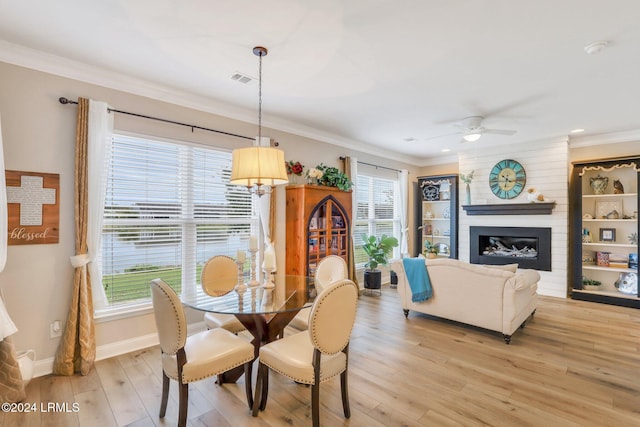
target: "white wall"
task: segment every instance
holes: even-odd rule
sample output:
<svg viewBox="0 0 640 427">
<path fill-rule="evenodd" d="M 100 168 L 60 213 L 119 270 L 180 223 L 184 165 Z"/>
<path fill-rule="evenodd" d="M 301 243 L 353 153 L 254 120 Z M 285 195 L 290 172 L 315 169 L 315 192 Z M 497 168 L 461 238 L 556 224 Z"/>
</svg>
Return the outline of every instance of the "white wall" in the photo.
<svg viewBox="0 0 640 427">
<path fill-rule="evenodd" d="M 489 148 L 482 148 L 482 140 L 478 141 L 477 148 L 459 155 L 459 173 L 467 174 L 474 169 L 474 178 L 470 186 L 471 190 L 472 204 L 527 203 L 526 189 L 533 187 L 542 193 L 547 201 L 555 201 L 556 205 L 551 215 L 516 215 L 470 216 L 460 207 L 459 220 L 459 259 L 469 261 L 469 226 L 503 226 L 552 227 L 552 272 L 540 271 L 541 278 L 538 291 L 542 295 L 567 297 L 568 226 L 568 144 L 566 138 L 558 140 L 538 141 L 524 145 Z M 513 200 L 503 200 L 492 194 L 489 185 L 489 171 L 501 159 L 512 159 L 521 163 L 527 174 L 525 190 Z M 460 183 L 461 201 L 464 200 L 464 183 Z"/>
</svg>

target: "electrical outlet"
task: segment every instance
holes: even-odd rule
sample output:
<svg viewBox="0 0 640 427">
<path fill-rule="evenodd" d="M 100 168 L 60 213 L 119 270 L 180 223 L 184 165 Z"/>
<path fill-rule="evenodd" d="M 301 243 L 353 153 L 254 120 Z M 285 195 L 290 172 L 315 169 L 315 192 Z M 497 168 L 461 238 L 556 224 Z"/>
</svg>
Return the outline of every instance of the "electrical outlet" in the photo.
<svg viewBox="0 0 640 427">
<path fill-rule="evenodd" d="M 61 324 L 59 320 L 54 320 L 50 325 L 50 338 L 56 338 L 61 336 L 62 334 Z"/>
</svg>

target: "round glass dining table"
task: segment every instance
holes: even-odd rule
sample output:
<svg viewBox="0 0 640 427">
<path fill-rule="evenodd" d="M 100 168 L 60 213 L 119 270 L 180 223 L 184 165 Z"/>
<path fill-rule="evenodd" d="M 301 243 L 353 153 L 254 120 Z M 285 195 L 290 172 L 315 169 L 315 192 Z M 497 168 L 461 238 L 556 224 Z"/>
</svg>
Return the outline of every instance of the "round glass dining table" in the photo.
<svg viewBox="0 0 640 427">
<path fill-rule="evenodd" d="M 272 283 L 274 287 L 270 289 L 260 286 L 247 286 L 245 290 L 238 293 L 235 289 L 224 295 L 214 297 L 200 292 L 194 295 L 184 295 L 180 298 L 184 306 L 200 311 L 233 315 L 241 322 L 253 337 L 254 357 L 257 358 L 260 346 L 273 341 L 281 337 L 285 328 L 301 309 L 311 306 L 312 302 L 307 297 L 307 284 L 312 278 L 303 276 L 281 275 L 276 274 Z M 243 373 L 243 367 L 241 366 L 219 376 L 218 383 L 229 382 L 235 382 Z"/>
</svg>

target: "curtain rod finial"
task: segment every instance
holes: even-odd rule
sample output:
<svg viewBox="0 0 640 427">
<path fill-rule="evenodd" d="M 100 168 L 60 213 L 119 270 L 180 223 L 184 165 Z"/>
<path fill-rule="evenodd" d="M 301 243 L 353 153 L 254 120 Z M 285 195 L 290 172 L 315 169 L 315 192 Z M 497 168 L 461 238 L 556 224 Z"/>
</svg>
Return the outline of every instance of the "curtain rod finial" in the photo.
<svg viewBox="0 0 640 427">
<path fill-rule="evenodd" d="M 61 97 L 58 99 L 61 104 L 67 104 L 71 102 L 65 97 Z"/>
</svg>

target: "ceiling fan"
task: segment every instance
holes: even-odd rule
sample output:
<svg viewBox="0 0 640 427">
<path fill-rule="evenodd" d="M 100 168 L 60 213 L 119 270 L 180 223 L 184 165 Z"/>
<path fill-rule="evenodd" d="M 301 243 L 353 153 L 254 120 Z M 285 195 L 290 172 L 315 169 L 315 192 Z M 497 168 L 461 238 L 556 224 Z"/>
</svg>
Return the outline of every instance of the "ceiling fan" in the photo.
<svg viewBox="0 0 640 427">
<path fill-rule="evenodd" d="M 461 130 L 457 134 L 462 134 L 464 141 L 472 142 L 476 141 L 484 134 L 514 135 L 517 132 L 515 130 L 497 129 L 489 129 L 482 126 L 483 117 L 479 116 L 472 116 L 464 119 L 459 123 L 453 125 Z"/>
<path fill-rule="evenodd" d="M 514 135 L 517 132 L 515 130 L 497 129 L 493 129 L 485 128 L 482 124 L 484 117 L 478 116 L 472 116 L 461 120 L 461 122 L 452 125 L 459 129 L 459 131 L 449 134 L 426 138 L 427 140 L 452 135 L 463 134 L 463 141 L 472 142 L 476 141 L 484 134 Z"/>
</svg>

